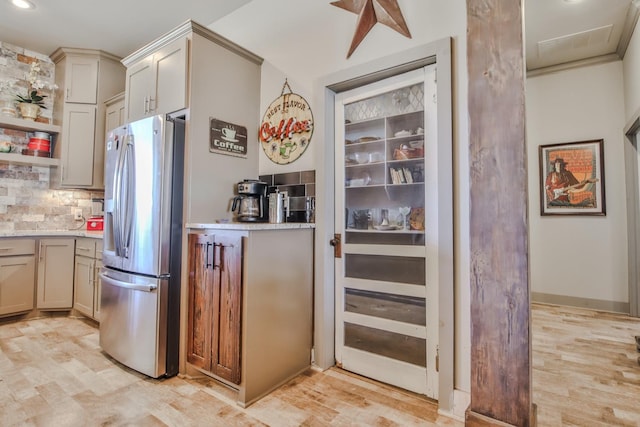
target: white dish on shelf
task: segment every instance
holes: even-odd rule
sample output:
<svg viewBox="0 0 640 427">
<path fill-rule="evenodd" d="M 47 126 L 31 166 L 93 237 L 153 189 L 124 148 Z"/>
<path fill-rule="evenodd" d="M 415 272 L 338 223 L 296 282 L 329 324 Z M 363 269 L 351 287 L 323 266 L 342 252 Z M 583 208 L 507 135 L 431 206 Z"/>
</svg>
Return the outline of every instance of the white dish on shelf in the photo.
<svg viewBox="0 0 640 427">
<path fill-rule="evenodd" d="M 396 137 L 403 137 L 412 135 L 412 132 L 407 130 L 402 130 L 397 132 L 393 135 Z"/>
<path fill-rule="evenodd" d="M 400 227 L 396 225 L 381 225 L 383 224 L 375 226 L 374 227 L 375 229 L 381 231 L 385 231 L 398 230 Z"/>
</svg>

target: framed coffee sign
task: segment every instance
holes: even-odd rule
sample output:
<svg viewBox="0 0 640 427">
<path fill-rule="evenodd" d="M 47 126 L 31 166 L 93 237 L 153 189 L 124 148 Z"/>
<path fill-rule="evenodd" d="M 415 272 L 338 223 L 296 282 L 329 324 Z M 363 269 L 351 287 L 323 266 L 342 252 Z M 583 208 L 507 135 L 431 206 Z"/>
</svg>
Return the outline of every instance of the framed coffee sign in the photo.
<svg viewBox="0 0 640 427">
<path fill-rule="evenodd" d="M 237 125 L 213 118 L 210 118 L 210 138 L 209 151 L 211 152 L 247 158 L 247 132 L 246 127 Z"/>
<path fill-rule="evenodd" d="M 259 132 L 259 139 L 263 149 L 268 158 L 278 164 L 288 164 L 298 159 L 308 147 L 313 133 L 313 116 L 310 106 L 304 98 L 292 92 L 286 80 L 281 95 L 269 105 L 263 117 Z M 285 88 L 289 88 L 289 93 L 284 94 Z"/>
</svg>

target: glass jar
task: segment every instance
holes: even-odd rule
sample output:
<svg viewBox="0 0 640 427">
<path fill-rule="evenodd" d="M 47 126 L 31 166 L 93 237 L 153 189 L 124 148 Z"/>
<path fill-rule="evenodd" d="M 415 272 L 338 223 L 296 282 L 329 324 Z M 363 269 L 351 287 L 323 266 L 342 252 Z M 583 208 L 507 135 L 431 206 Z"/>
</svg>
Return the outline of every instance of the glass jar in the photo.
<svg viewBox="0 0 640 427">
<path fill-rule="evenodd" d="M 0 115 L 7 117 L 16 117 L 17 115 L 15 105 L 15 101 L 12 96 L 8 95 L 2 95 L 0 98 Z"/>
</svg>

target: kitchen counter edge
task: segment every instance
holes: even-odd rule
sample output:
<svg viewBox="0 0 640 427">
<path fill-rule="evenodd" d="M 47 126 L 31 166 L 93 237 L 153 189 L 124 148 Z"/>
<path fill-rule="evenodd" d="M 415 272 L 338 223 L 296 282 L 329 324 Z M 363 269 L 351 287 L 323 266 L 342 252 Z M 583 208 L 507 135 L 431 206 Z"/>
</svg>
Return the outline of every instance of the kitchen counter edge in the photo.
<svg viewBox="0 0 640 427">
<path fill-rule="evenodd" d="M 25 237 L 31 237 L 35 238 L 40 237 L 86 237 L 99 239 L 103 239 L 103 233 L 99 232 L 82 230 L 23 230 L 21 231 L 0 231 L 0 238 Z"/>
<path fill-rule="evenodd" d="M 246 230 L 250 231 L 261 230 L 278 230 L 301 229 L 311 229 L 315 228 L 315 223 L 280 223 L 276 224 L 272 223 L 250 223 L 231 222 L 227 223 L 187 223 L 185 226 L 186 229 L 210 229 L 233 230 Z"/>
</svg>

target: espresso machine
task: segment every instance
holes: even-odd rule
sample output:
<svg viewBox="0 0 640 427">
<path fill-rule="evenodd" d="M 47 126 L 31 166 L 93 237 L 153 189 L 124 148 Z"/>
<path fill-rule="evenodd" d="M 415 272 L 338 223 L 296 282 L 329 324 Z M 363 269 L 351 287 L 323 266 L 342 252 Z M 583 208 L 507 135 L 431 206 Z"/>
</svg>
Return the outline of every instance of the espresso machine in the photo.
<svg viewBox="0 0 640 427">
<path fill-rule="evenodd" d="M 268 220 L 267 189 L 267 183 L 256 180 L 245 179 L 237 184 L 237 191 L 238 195 L 233 198 L 232 206 L 231 210 L 235 213 L 237 221 L 244 222 L 260 222 Z"/>
</svg>

